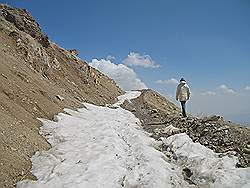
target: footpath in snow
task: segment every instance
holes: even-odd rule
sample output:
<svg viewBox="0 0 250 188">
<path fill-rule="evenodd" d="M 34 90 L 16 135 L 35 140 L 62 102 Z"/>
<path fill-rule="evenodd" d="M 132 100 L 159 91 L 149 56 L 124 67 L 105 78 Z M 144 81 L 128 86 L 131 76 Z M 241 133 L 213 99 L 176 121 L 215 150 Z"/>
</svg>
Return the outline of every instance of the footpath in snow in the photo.
<svg viewBox="0 0 250 188">
<path fill-rule="evenodd" d="M 157 188 L 180 187 L 197 187 L 194 185 L 190 185 L 184 178 L 182 174 L 182 167 L 186 165 L 195 172 L 193 181 L 201 185 L 206 183 L 206 177 L 211 177 L 211 187 L 216 187 L 218 184 L 221 187 L 228 187 L 224 181 L 237 182 L 231 186 L 237 185 L 241 187 L 250 185 L 249 180 L 249 169 L 238 173 L 232 164 L 236 162 L 232 159 L 228 161 L 230 173 L 226 175 L 224 165 L 218 166 L 218 164 L 224 164 L 224 162 L 218 162 L 218 157 L 211 151 L 199 144 L 194 146 L 192 142 L 186 134 L 174 135 L 162 141 L 165 145 L 169 147 L 169 153 L 176 156 L 177 162 L 173 163 L 161 152 L 157 150 L 159 143 L 142 130 L 139 120 L 130 112 L 119 107 L 126 99 L 129 100 L 139 96 L 141 92 L 133 91 L 119 97 L 119 101 L 114 106 L 115 108 L 101 107 L 86 103 L 84 104 L 86 107 L 76 111 L 65 109 L 65 113 L 60 113 L 55 117 L 57 121 L 42 120 L 43 124 L 41 128 L 41 132 L 52 146 L 50 150 L 36 153 L 32 158 L 32 172 L 38 179 L 37 181 L 25 180 L 17 184 L 17 188 L 63 188 L 119 188 L 123 187 L 130 188 Z M 220 179 L 216 178 L 220 176 L 228 175 Z M 231 179 L 230 175 L 238 180 Z M 208 172 L 209 168 L 213 169 Z M 220 168 L 219 172 L 216 168 Z"/>
</svg>

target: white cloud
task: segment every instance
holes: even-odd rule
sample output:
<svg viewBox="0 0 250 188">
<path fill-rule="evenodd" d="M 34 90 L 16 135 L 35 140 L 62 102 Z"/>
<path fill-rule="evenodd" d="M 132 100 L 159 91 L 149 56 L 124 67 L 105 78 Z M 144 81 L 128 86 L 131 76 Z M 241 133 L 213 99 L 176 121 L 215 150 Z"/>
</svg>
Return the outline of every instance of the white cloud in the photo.
<svg viewBox="0 0 250 188">
<path fill-rule="evenodd" d="M 123 64 L 127 65 L 128 66 L 141 66 L 147 68 L 156 68 L 161 67 L 155 63 L 149 55 L 140 55 L 139 53 L 131 52 L 130 52 L 125 60 L 123 60 Z"/>
<path fill-rule="evenodd" d="M 227 86 L 223 84 L 224 85 L 220 85 L 218 88 L 218 90 L 225 94 L 236 94 L 236 91 L 235 91 Z"/>
<path fill-rule="evenodd" d="M 163 84 L 165 82 L 162 80 L 156 80 L 155 83 L 159 84 Z"/>
<path fill-rule="evenodd" d="M 250 91 L 250 86 L 246 86 L 244 89 L 247 91 Z"/>
<path fill-rule="evenodd" d="M 201 93 L 202 95 L 209 96 L 215 96 L 216 94 L 216 92 L 211 91 L 208 91 Z"/>
<path fill-rule="evenodd" d="M 173 78 L 166 80 L 158 80 L 154 82 L 160 84 L 164 84 L 177 85 L 179 83 L 177 79 Z"/>
<path fill-rule="evenodd" d="M 130 68 L 125 65 L 121 64 L 115 64 L 110 61 L 111 60 L 100 59 L 102 60 L 94 59 L 89 64 L 89 65 L 97 69 L 114 80 L 122 89 L 126 91 L 130 90 L 143 89 L 147 88 L 147 87 L 137 76 L 133 69 Z"/>
<path fill-rule="evenodd" d="M 117 58 L 113 57 L 115 56 L 109 55 L 105 58 L 108 60 L 112 62 Z"/>
</svg>

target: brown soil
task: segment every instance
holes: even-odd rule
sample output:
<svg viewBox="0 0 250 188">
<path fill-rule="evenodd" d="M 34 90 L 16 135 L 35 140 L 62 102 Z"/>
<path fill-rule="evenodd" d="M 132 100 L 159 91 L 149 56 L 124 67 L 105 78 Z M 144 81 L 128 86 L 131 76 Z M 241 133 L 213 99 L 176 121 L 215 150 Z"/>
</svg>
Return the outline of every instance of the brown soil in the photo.
<svg viewBox="0 0 250 188">
<path fill-rule="evenodd" d="M 0 187 L 11 187 L 15 186 L 16 182 L 26 178 L 36 178 L 30 173 L 31 167 L 30 157 L 37 151 L 48 149 L 50 146 L 46 141 L 39 133 L 39 128 L 41 124 L 36 118 L 43 118 L 52 119 L 55 114 L 62 111 L 65 107 L 74 109 L 81 106 L 83 101 L 99 105 L 111 104 L 115 102 L 117 97 L 124 92 L 116 85 L 114 81 L 93 68 L 89 67 L 87 63 L 81 60 L 74 54 L 67 50 L 62 49 L 52 42 L 47 41 L 39 26 L 26 10 L 12 8 L 0 3 L 0 44 Z M 7 10 L 10 18 L 9 19 L 6 12 Z"/>
</svg>

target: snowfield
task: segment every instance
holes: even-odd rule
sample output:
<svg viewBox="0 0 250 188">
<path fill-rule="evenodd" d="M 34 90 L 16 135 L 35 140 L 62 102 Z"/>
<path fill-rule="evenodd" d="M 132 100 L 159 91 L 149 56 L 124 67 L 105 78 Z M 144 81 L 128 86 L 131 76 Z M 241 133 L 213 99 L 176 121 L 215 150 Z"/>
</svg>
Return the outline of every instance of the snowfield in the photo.
<svg viewBox="0 0 250 188">
<path fill-rule="evenodd" d="M 123 187 L 130 188 L 157 188 L 180 187 L 197 187 L 190 184 L 183 178 L 182 170 L 185 166 L 191 169 L 195 174 L 190 179 L 199 185 L 207 185 L 213 187 L 244 187 L 250 187 L 250 173 L 249 169 L 235 169 L 234 165 L 237 159 L 233 158 L 225 158 L 221 159 L 212 151 L 199 144 L 193 142 L 187 135 L 183 134 L 174 135 L 166 139 L 162 139 L 162 142 L 156 141 L 141 129 L 139 120 L 130 112 L 119 107 L 126 99 L 129 100 L 139 96 L 141 92 L 133 91 L 119 97 L 119 101 L 113 105 L 115 108 L 102 107 L 84 103 L 85 107 L 76 111 L 65 109 L 65 113 L 60 113 L 55 117 L 56 121 L 42 120 L 41 132 L 52 146 L 50 150 L 36 153 L 32 158 L 32 172 L 38 179 L 37 181 L 25 180 L 17 183 L 18 188 L 81 188 L 119 188 Z M 156 148 L 163 143 L 169 147 L 169 153 L 176 156 L 177 160 L 174 163 Z"/>
</svg>

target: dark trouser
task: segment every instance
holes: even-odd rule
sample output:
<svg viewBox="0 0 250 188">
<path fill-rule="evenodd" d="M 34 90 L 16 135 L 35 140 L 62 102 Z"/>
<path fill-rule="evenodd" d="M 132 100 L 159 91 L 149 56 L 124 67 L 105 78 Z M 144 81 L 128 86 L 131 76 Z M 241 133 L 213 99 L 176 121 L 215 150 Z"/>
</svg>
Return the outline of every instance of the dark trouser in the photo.
<svg viewBox="0 0 250 188">
<path fill-rule="evenodd" d="M 182 109 L 182 113 L 183 117 L 187 117 L 186 112 L 186 104 L 185 106 L 186 102 L 187 101 L 180 101 Z"/>
</svg>

